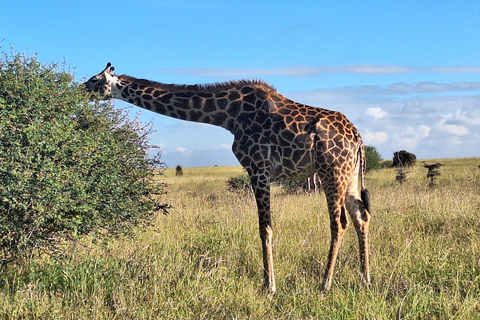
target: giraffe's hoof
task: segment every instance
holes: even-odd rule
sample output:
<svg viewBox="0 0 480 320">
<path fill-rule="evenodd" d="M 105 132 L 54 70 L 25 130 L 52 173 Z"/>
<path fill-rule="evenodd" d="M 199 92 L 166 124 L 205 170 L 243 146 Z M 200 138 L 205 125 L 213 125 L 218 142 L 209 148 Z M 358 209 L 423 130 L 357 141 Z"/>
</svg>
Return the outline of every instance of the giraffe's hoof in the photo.
<svg viewBox="0 0 480 320">
<path fill-rule="evenodd" d="M 328 292 L 329 290 L 330 292 L 331 286 L 331 282 L 326 280 L 325 279 L 321 286 L 322 295 Z"/>
<path fill-rule="evenodd" d="M 269 299 L 273 299 L 273 297 L 276 293 L 276 287 L 264 287 L 263 289 L 263 293 L 266 298 Z"/>
</svg>

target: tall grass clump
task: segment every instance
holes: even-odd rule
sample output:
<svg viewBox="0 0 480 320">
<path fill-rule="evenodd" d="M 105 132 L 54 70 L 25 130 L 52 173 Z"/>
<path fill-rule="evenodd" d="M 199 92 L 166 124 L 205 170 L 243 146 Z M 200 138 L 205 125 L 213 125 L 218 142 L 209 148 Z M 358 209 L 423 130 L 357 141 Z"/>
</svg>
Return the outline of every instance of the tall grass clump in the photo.
<svg viewBox="0 0 480 320">
<path fill-rule="evenodd" d="M 113 108 L 111 104 L 91 103 L 82 85 L 75 83 L 73 75 L 64 64 L 42 64 L 33 56 L 2 53 L 0 59 L 0 181 L 0 262 L 4 264 L 10 261 L 29 256 L 32 252 L 51 252 L 60 241 L 98 231 L 104 234 L 113 234 L 128 230 L 133 225 L 147 224 L 151 219 L 155 203 L 150 195 L 160 189 L 152 183 L 153 173 L 152 168 L 153 162 L 147 158 L 149 128 L 134 121 L 128 121 L 124 113 Z"/>
</svg>

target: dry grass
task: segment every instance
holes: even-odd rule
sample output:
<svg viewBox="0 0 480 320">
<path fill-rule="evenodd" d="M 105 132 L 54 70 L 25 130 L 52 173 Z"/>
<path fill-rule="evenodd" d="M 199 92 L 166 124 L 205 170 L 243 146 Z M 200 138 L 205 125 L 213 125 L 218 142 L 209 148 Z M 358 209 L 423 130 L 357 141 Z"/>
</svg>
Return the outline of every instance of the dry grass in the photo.
<svg viewBox="0 0 480 320">
<path fill-rule="evenodd" d="M 411 169 L 404 184 L 396 184 L 394 169 L 384 169 L 367 174 L 367 184 L 372 198 L 371 257 L 373 285 L 367 288 L 362 284 L 357 256 L 358 246 L 353 227 L 347 231 L 337 265 L 332 291 L 323 296 L 319 290 L 329 243 L 329 221 L 323 196 L 285 195 L 279 188 L 274 189 L 273 205 L 275 250 L 274 254 L 278 291 L 273 300 L 265 300 L 262 291 L 261 253 L 255 204 L 252 195 L 236 194 L 226 191 L 226 180 L 241 173 L 241 167 L 185 168 L 183 176 L 175 176 L 175 169 L 167 170 L 168 193 L 163 199 L 174 207 L 168 216 L 160 216 L 151 230 L 138 230 L 134 238 L 117 240 L 106 245 L 93 244 L 92 238 L 71 248 L 64 260 L 38 258 L 8 269 L 0 283 L 0 318 L 5 319 L 479 319 L 480 313 L 480 222 L 478 215 L 480 208 L 480 159 L 449 159 L 438 161 L 444 163 L 435 188 L 429 189 L 425 169 L 419 164 Z"/>
</svg>

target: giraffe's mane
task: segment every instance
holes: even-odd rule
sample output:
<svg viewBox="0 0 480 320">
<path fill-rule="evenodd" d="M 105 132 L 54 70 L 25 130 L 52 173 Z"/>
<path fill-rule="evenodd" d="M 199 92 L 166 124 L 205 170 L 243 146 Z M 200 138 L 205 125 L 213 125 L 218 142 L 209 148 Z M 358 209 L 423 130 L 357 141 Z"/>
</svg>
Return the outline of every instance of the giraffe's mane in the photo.
<svg viewBox="0 0 480 320">
<path fill-rule="evenodd" d="M 182 84 L 166 84 L 149 80 L 144 79 L 140 79 L 125 75 L 121 75 L 117 78 L 131 82 L 134 82 L 140 85 L 154 88 L 165 89 L 181 90 L 202 91 L 211 91 L 226 90 L 251 85 L 258 85 L 263 86 L 271 90 L 276 91 L 276 88 L 263 80 L 257 79 L 251 79 L 233 80 L 224 82 L 220 82 L 207 84 L 196 84 L 192 85 Z"/>
</svg>

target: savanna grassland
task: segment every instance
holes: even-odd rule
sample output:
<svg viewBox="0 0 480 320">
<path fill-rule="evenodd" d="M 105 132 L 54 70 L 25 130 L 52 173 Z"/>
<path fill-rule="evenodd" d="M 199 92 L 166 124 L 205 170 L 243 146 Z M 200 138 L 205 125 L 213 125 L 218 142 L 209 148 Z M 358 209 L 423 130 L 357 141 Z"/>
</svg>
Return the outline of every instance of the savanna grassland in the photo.
<svg viewBox="0 0 480 320">
<path fill-rule="evenodd" d="M 323 195 L 287 195 L 277 186 L 273 191 L 274 256 L 278 292 L 271 301 L 262 294 L 263 274 L 255 202 L 251 194 L 228 192 L 225 180 L 243 173 L 239 167 L 185 168 L 183 176 L 176 176 L 174 169 L 167 169 L 168 194 L 162 196 L 162 200 L 173 206 L 169 215 L 159 215 L 151 229 L 136 231 L 133 237 L 114 240 L 106 244 L 98 243 L 91 237 L 78 244 L 66 244 L 65 258 L 35 257 L 4 269 L 0 281 L 0 319 L 479 319 L 480 313 L 480 159 L 445 159 L 434 188 L 428 188 L 427 172 L 420 162 L 408 171 L 406 183 L 395 183 L 395 169 L 383 169 L 367 173 L 366 182 L 371 195 L 373 221 L 371 225 L 371 262 L 372 286 L 364 287 L 359 270 L 357 238 L 352 226 L 347 230 L 337 264 L 332 290 L 324 295 L 319 291 L 329 244 L 329 219 Z"/>
</svg>

